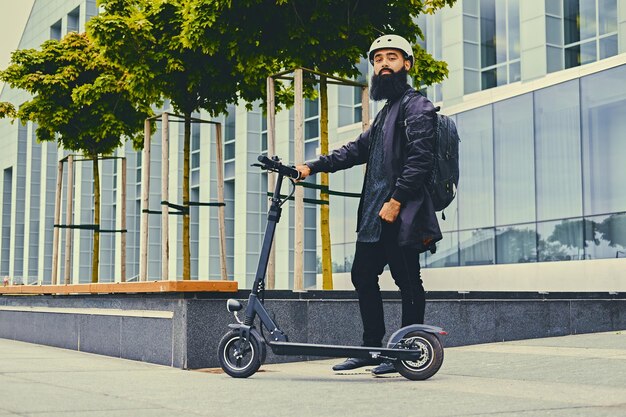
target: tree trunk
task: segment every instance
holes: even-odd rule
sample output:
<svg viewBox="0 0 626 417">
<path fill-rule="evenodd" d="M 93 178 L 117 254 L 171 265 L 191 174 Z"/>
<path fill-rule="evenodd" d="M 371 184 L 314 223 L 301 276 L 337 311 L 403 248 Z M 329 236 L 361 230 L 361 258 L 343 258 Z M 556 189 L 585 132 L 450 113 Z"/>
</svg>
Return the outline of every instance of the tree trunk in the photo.
<svg viewBox="0 0 626 417">
<path fill-rule="evenodd" d="M 320 218 L 322 249 L 322 260 L 323 290 L 333 290 L 331 243 L 330 239 L 329 210 L 329 204 L 322 204 L 320 207 Z M 327 80 L 325 76 L 320 76 L 320 99 L 321 103 L 320 128 L 321 132 L 320 137 L 320 146 L 322 155 L 327 155 L 329 151 L 328 134 L 328 105 Z M 322 186 L 328 186 L 329 182 L 328 173 L 321 173 L 320 181 Z M 323 201 L 329 201 L 329 194 L 321 190 L 319 198 Z"/>
<path fill-rule="evenodd" d="M 183 250 L 183 280 L 190 280 L 190 266 L 191 262 L 190 249 L 190 217 L 188 208 L 189 208 L 188 204 L 190 200 L 190 158 L 191 114 L 185 112 L 184 131 L 183 183 L 183 206 L 187 207 L 187 209 L 183 216 L 182 246 Z"/>
<path fill-rule="evenodd" d="M 100 183 L 98 159 L 97 155 L 92 157 L 93 163 L 94 198 L 94 225 L 99 228 L 100 225 Z M 99 257 L 100 237 L 100 233 L 98 228 L 95 229 L 93 235 L 92 271 L 91 282 L 94 283 L 99 283 Z"/>
</svg>

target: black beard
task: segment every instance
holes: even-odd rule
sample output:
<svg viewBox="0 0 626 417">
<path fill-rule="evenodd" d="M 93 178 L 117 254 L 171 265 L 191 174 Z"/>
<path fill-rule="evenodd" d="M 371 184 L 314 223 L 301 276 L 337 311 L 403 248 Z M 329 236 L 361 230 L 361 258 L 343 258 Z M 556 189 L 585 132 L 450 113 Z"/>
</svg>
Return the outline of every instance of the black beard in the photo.
<svg viewBox="0 0 626 417">
<path fill-rule="evenodd" d="M 408 86 L 407 81 L 408 73 L 404 67 L 397 72 L 392 72 L 391 74 L 381 75 L 372 75 L 371 79 L 370 96 L 373 100 L 378 101 L 386 99 L 389 100 L 393 100 L 399 97 L 404 93 Z"/>
</svg>

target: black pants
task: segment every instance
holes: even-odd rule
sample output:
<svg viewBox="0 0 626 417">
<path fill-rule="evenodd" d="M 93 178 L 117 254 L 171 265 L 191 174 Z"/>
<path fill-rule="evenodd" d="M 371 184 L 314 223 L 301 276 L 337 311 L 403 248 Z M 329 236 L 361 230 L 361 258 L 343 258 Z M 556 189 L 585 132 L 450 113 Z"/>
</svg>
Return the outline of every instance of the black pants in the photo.
<svg viewBox="0 0 626 417">
<path fill-rule="evenodd" d="M 364 329 L 363 338 L 364 346 L 381 346 L 385 330 L 384 316 L 382 300 L 379 284 L 379 276 L 383 271 L 385 266 L 389 265 L 392 276 L 401 293 L 402 303 L 402 327 L 412 324 L 422 324 L 424 320 L 425 302 L 425 294 L 420 274 L 419 253 L 416 249 L 398 246 L 396 225 L 383 223 L 380 241 L 373 243 L 367 243 L 357 242 L 355 254 L 351 272 L 352 282 L 358 294 L 360 311 Z"/>
</svg>

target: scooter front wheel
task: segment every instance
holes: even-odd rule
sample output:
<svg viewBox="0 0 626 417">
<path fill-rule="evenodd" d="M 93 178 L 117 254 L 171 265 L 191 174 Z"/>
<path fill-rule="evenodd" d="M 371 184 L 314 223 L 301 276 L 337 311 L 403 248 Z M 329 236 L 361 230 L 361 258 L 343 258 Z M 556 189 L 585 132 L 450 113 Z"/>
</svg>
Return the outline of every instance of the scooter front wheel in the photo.
<svg viewBox="0 0 626 417">
<path fill-rule="evenodd" d="M 406 378 L 412 380 L 424 380 L 429 378 L 436 374 L 440 368 L 443 362 L 444 351 L 440 339 L 434 334 L 422 331 L 413 331 L 404 335 L 396 347 L 420 351 L 420 357 L 414 361 L 404 361 L 398 360 L 394 362 L 394 366 L 399 373 Z"/>
<path fill-rule="evenodd" d="M 264 355 L 265 346 L 262 341 L 257 340 L 256 336 L 250 333 L 249 339 L 243 342 L 240 339 L 240 330 L 232 330 L 223 336 L 219 344 L 218 351 L 219 360 L 223 371 L 232 377 L 239 378 L 246 378 L 257 372 L 261 365 Z"/>
</svg>

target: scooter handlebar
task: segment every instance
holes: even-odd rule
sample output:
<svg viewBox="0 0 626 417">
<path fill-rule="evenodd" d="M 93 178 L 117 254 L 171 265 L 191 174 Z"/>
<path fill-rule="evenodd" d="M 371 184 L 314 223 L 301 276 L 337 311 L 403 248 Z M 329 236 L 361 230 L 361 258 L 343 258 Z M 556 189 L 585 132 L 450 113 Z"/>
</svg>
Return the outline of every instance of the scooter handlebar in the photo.
<svg viewBox="0 0 626 417">
<path fill-rule="evenodd" d="M 282 175 L 296 180 L 300 179 L 300 172 L 293 167 L 283 165 L 277 157 L 275 157 L 272 159 L 264 155 L 259 155 L 257 159 L 260 163 L 262 169 L 266 169 L 272 171 L 277 172 Z"/>
</svg>

